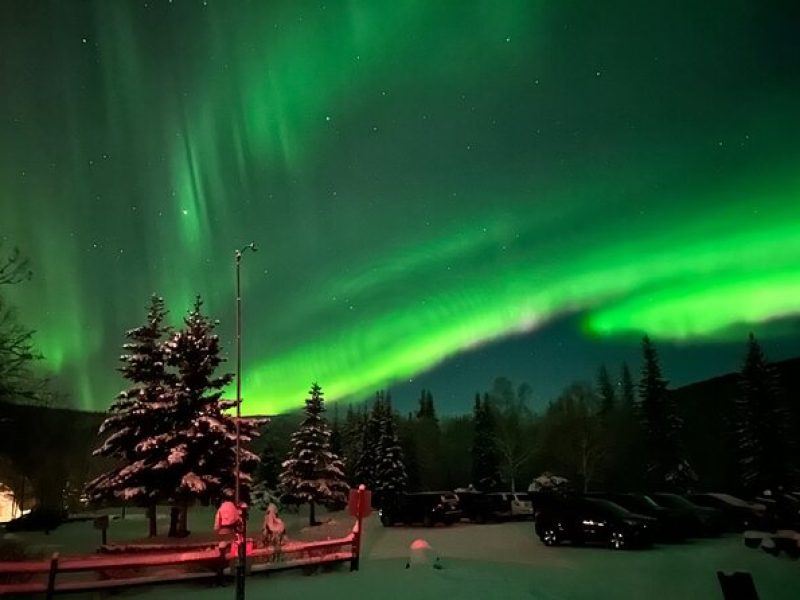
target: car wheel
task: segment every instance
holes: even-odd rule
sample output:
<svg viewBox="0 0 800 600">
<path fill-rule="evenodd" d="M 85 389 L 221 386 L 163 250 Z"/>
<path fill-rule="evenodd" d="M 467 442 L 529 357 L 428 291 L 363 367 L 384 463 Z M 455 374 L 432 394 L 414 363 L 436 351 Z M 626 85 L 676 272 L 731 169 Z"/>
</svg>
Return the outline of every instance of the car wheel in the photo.
<svg viewBox="0 0 800 600">
<path fill-rule="evenodd" d="M 610 546 L 614 549 L 618 550 L 622 549 L 626 546 L 626 542 L 625 537 L 623 533 L 619 531 L 612 531 L 610 538 Z"/>
<path fill-rule="evenodd" d="M 554 546 L 559 545 L 560 541 L 558 533 L 555 527 L 546 527 L 542 532 L 540 538 L 542 542 L 545 546 Z"/>
<path fill-rule="evenodd" d="M 426 514 L 423 519 L 423 526 L 426 527 L 431 527 L 435 524 L 431 515 Z"/>
<path fill-rule="evenodd" d="M 394 523 L 393 519 L 387 514 L 382 514 L 380 519 L 382 524 L 386 527 L 392 526 Z"/>
</svg>

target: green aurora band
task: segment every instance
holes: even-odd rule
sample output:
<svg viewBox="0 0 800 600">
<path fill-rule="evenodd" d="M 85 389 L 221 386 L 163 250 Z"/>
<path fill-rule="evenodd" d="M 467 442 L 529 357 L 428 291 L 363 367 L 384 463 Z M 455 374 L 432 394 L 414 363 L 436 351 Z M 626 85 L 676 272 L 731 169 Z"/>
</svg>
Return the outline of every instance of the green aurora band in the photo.
<svg viewBox="0 0 800 600">
<path fill-rule="evenodd" d="M 17 57 L 0 70 L 10 118 L 0 137 L 0 209 L 3 239 L 30 254 L 36 279 L 11 291 L 23 321 L 35 327 L 48 370 L 64 381 L 77 407 L 103 410 L 121 384 L 113 365 L 125 330 L 138 324 L 151 291 L 165 296 L 175 323 L 200 292 L 232 353 L 233 249 L 255 239 L 261 250 L 242 261 L 245 332 L 243 387 L 246 413 L 279 412 L 299 405 L 311 381 L 320 381 L 330 399 L 355 398 L 430 369 L 449 357 L 507 336 L 526 333 L 565 315 L 580 314 L 589 337 L 650 335 L 659 340 L 717 341 L 741 334 L 742 329 L 800 315 L 800 117 L 800 61 L 767 2 L 710 3 L 702 8 L 614 1 L 606 6 L 521 1 L 464 3 L 437 2 L 241 3 L 166 0 L 145 6 L 124 2 L 54 3 L 28 15 L 23 2 L 7 4 L 0 15 L 5 55 Z"/>
</svg>

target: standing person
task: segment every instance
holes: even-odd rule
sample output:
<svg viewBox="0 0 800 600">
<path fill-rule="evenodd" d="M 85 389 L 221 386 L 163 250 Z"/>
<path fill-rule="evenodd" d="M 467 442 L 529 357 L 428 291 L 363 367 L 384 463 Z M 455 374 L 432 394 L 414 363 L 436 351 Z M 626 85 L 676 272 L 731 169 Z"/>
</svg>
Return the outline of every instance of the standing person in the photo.
<svg viewBox="0 0 800 600">
<path fill-rule="evenodd" d="M 262 529 L 262 537 L 265 547 L 270 543 L 279 548 L 282 545 L 285 534 L 285 524 L 278 516 L 277 506 L 271 502 L 267 508 Z"/>
<path fill-rule="evenodd" d="M 241 512 L 231 500 L 224 500 L 218 508 L 215 519 L 214 529 L 217 534 L 226 536 L 237 532 L 240 526 L 241 520 Z"/>
</svg>

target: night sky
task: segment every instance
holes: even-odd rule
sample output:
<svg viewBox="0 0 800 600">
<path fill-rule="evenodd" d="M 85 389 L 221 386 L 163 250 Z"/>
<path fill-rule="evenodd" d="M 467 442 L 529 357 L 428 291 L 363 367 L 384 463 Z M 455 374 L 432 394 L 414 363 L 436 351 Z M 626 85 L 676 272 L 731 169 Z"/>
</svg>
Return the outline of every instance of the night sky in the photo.
<svg viewBox="0 0 800 600">
<path fill-rule="evenodd" d="M 738 368 L 748 330 L 755 331 L 773 360 L 800 354 L 800 15 L 797 2 L 741 1 L 601 2 L 373 0 L 338 2 L 196 0 L 5 2 L 0 3 L 0 230 L 6 250 L 17 244 L 30 258 L 35 278 L 11 291 L 23 322 L 35 329 L 46 367 L 74 407 L 104 411 L 124 383 L 115 370 L 126 330 L 142 323 L 151 292 L 164 296 L 176 325 L 199 292 L 233 360 L 234 250 L 255 239 L 260 251 L 243 257 L 245 413 L 275 412 L 299 406 L 314 379 L 332 400 L 363 397 L 390 385 L 401 408 L 430 386 L 442 412 L 467 412 L 475 391 L 487 389 L 497 374 L 528 381 L 543 402 L 572 380 L 591 378 L 602 361 L 615 371 L 623 359 L 638 371 L 640 335 L 649 333 L 661 351 L 666 374 L 675 385 Z"/>
</svg>

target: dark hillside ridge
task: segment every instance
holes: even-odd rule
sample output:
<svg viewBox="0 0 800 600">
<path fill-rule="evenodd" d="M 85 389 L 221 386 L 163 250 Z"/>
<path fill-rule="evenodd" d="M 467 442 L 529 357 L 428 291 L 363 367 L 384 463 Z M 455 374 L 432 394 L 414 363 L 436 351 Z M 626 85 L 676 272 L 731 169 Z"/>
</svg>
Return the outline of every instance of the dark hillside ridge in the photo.
<svg viewBox="0 0 800 600">
<path fill-rule="evenodd" d="M 700 479 L 700 484 L 703 489 L 721 491 L 735 491 L 731 482 L 737 481 L 737 441 L 731 434 L 735 412 L 735 402 L 739 392 L 739 373 L 729 373 L 688 385 L 669 391 L 673 396 L 684 419 L 684 439 L 688 456 Z M 800 426 L 800 357 L 773 363 L 794 427 Z"/>
</svg>

